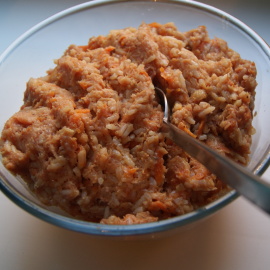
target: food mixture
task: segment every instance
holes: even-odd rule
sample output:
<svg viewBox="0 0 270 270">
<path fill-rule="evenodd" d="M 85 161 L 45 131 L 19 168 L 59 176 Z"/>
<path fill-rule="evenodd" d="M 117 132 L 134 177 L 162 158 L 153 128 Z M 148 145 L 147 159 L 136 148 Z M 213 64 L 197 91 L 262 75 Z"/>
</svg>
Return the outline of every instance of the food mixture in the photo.
<svg viewBox="0 0 270 270">
<path fill-rule="evenodd" d="M 156 221 L 188 213 L 217 199 L 229 190 L 219 179 L 160 132 L 162 124 L 163 113 L 155 94 L 154 85 L 162 88 L 166 93 L 172 108 L 171 122 L 179 128 L 223 154 L 244 165 L 248 163 L 252 135 L 254 131 L 252 123 L 256 81 L 256 68 L 254 63 L 240 58 L 239 54 L 228 47 L 227 42 L 221 39 L 209 37 L 206 27 L 202 26 L 186 32 L 180 32 L 173 23 L 161 24 L 156 23 L 148 24 L 143 23 L 137 29 L 133 28 L 112 31 L 106 36 L 91 37 L 87 46 L 71 45 L 60 59 L 55 61 L 56 66 L 47 72 L 46 76 L 39 78 L 32 78 L 28 81 L 24 97 L 24 103 L 19 111 L 8 120 L 3 130 L 0 147 L 4 166 L 15 174 L 19 174 L 25 180 L 32 191 L 44 204 L 58 206 L 75 218 L 106 224 L 135 224 Z"/>
</svg>

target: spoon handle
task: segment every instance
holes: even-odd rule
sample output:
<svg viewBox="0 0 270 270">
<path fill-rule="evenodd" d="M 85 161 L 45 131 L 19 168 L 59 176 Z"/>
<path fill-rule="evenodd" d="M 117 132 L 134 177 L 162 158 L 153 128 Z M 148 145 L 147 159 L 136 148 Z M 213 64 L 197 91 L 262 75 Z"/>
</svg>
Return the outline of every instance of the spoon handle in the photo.
<svg viewBox="0 0 270 270">
<path fill-rule="evenodd" d="M 192 137 L 172 124 L 163 119 L 163 131 L 166 137 L 167 137 L 173 141 L 190 155 L 201 163 L 220 179 L 233 188 L 239 193 L 269 214 L 270 214 L 270 184 L 262 180 L 257 176 L 250 172 L 242 166 L 221 155 L 216 151 L 207 146 L 207 145 Z"/>
</svg>

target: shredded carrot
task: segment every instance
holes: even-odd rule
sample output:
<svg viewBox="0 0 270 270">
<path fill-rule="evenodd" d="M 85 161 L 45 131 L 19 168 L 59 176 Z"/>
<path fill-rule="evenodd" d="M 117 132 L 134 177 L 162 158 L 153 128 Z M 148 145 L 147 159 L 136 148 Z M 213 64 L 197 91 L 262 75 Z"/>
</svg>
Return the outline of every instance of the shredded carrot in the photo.
<svg viewBox="0 0 270 270">
<path fill-rule="evenodd" d="M 49 96 L 54 97 L 55 95 L 55 91 L 51 91 L 46 94 Z"/>
<path fill-rule="evenodd" d="M 89 48 L 88 47 L 87 45 L 83 45 L 81 46 L 77 46 L 80 48 L 85 51 Z"/>
<path fill-rule="evenodd" d="M 160 201 L 155 201 L 153 202 L 152 202 L 149 208 L 151 209 L 149 210 L 156 211 L 160 211 L 158 210 L 166 211 L 167 209 L 166 205 L 162 202 Z"/>
<path fill-rule="evenodd" d="M 188 134 L 194 138 L 198 137 L 190 131 L 183 123 L 180 123 L 178 126 L 178 128 L 184 131 Z"/>
<path fill-rule="evenodd" d="M 78 82 L 79 84 L 82 88 L 82 89 L 86 90 L 89 86 L 89 82 L 85 81 L 80 81 Z"/>
<path fill-rule="evenodd" d="M 186 128 L 185 131 L 187 133 L 191 136 L 195 138 L 196 138 L 196 135 L 192 133 L 189 129 Z"/>
<path fill-rule="evenodd" d="M 104 49 L 109 53 L 115 50 L 115 47 L 111 46 L 107 47 Z"/>
<path fill-rule="evenodd" d="M 76 109 L 75 112 L 78 113 L 90 113 L 90 110 L 88 109 Z"/>
<path fill-rule="evenodd" d="M 53 97 L 50 99 L 50 101 L 51 103 L 57 101 L 57 98 Z"/>
<path fill-rule="evenodd" d="M 203 119 L 200 123 L 198 128 L 197 135 L 198 136 L 200 136 L 202 134 L 205 124 L 205 119 Z"/>
<path fill-rule="evenodd" d="M 137 170 L 137 168 L 130 168 L 128 171 L 128 173 L 133 175 Z"/>
<path fill-rule="evenodd" d="M 118 41 L 121 46 L 125 45 L 124 44 L 124 42 L 126 38 L 126 36 L 121 36 Z"/>
<path fill-rule="evenodd" d="M 159 71 L 160 69 L 160 72 L 164 72 L 165 71 L 164 67 L 160 67 Z"/>
<path fill-rule="evenodd" d="M 185 127 L 184 131 L 194 138 L 196 138 L 196 135 L 192 133 L 189 129 Z"/>
<path fill-rule="evenodd" d="M 168 94 L 175 93 L 176 94 L 181 92 L 181 89 L 179 88 L 176 89 L 166 88 L 166 93 Z"/>
<path fill-rule="evenodd" d="M 149 24 L 150 27 L 158 28 L 162 25 L 156 22 L 154 22 Z"/>
<path fill-rule="evenodd" d="M 148 73 L 145 71 L 140 71 L 141 76 L 142 75 L 146 75 L 147 77 Z"/>
</svg>

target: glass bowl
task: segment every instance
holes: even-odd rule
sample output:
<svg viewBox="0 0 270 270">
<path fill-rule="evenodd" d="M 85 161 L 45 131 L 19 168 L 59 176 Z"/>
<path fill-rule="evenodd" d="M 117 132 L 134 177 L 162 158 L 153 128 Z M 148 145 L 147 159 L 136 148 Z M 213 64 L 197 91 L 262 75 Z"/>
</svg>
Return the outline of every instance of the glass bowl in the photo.
<svg viewBox="0 0 270 270">
<path fill-rule="evenodd" d="M 85 45 L 91 36 L 106 35 L 111 29 L 120 29 L 131 26 L 137 27 L 143 22 L 149 23 L 154 22 L 165 23 L 173 21 L 180 31 L 186 31 L 202 25 L 207 27 L 210 37 L 218 37 L 227 41 L 230 48 L 240 53 L 242 58 L 251 60 L 256 63 L 258 73 L 257 80 L 258 84 L 255 105 L 256 116 L 253 123 L 257 131 L 253 138 L 253 142 L 251 150 L 249 169 L 260 176 L 269 165 L 270 159 L 269 151 L 270 147 L 270 107 L 267 103 L 270 99 L 270 50 L 266 43 L 252 30 L 242 22 L 228 14 L 213 7 L 195 1 L 108 1 L 102 0 L 88 2 L 63 11 L 47 19 L 35 26 L 17 39 L 0 57 L 0 87 L 1 91 L 0 108 L 0 126 L 3 127 L 5 121 L 17 111 L 21 106 L 26 83 L 30 77 L 44 76 L 46 71 L 53 66 L 53 59 L 58 59 L 70 44 Z M 133 235 L 150 234 L 182 227 L 188 224 L 193 224 L 219 210 L 239 196 L 234 190 L 210 204 L 191 213 L 157 222 L 135 225 L 105 225 L 77 220 L 69 217 L 55 207 L 46 207 L 33 197 L 24 183 L 13 175 L 0 163 L 0 188 L 12 201 L 25 210 L 43 220 L 62 227 L 76 231 L 94 235 L 128 236 Z"/>
</svg>

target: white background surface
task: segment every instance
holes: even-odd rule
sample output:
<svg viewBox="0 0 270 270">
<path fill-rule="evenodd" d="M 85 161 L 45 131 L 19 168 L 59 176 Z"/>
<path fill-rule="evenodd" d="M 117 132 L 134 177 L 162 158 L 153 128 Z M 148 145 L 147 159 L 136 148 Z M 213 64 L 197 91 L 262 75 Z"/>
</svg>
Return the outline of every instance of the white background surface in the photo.
<svg viewBox="0 0 270 270">
<path fill-rule="evenodd" d="M 94 237 L 65 230 L 43 222 L 20 209 L 0 192 L 0 270 L 34 270 L 75 269 L 79 270 L 90 269 L 142 269 L 168 270 L 172 269 L 243 270 L 270 270 L 270 218 L 258 210 L 243 198 L 238 199 L 222 210 L 197 226 L 185 231 L 180 231 L 154 239 L 130 239 L 124 240 Z M 20 35 L 40 21 L 57 12 L 85 1 L 75 0 L 0 0 L 0 53 L 13 41 Z M 240 19 L 252 28 L 270 44 L 269 18 L 270 4 L 269 0 L 229 0 L 223 1 L 211 0 L 202 2 L 212 5 L 223 10 Z M 270 169 L 264 174 L 265 178 L 270 179 Z"/>
</svg>

